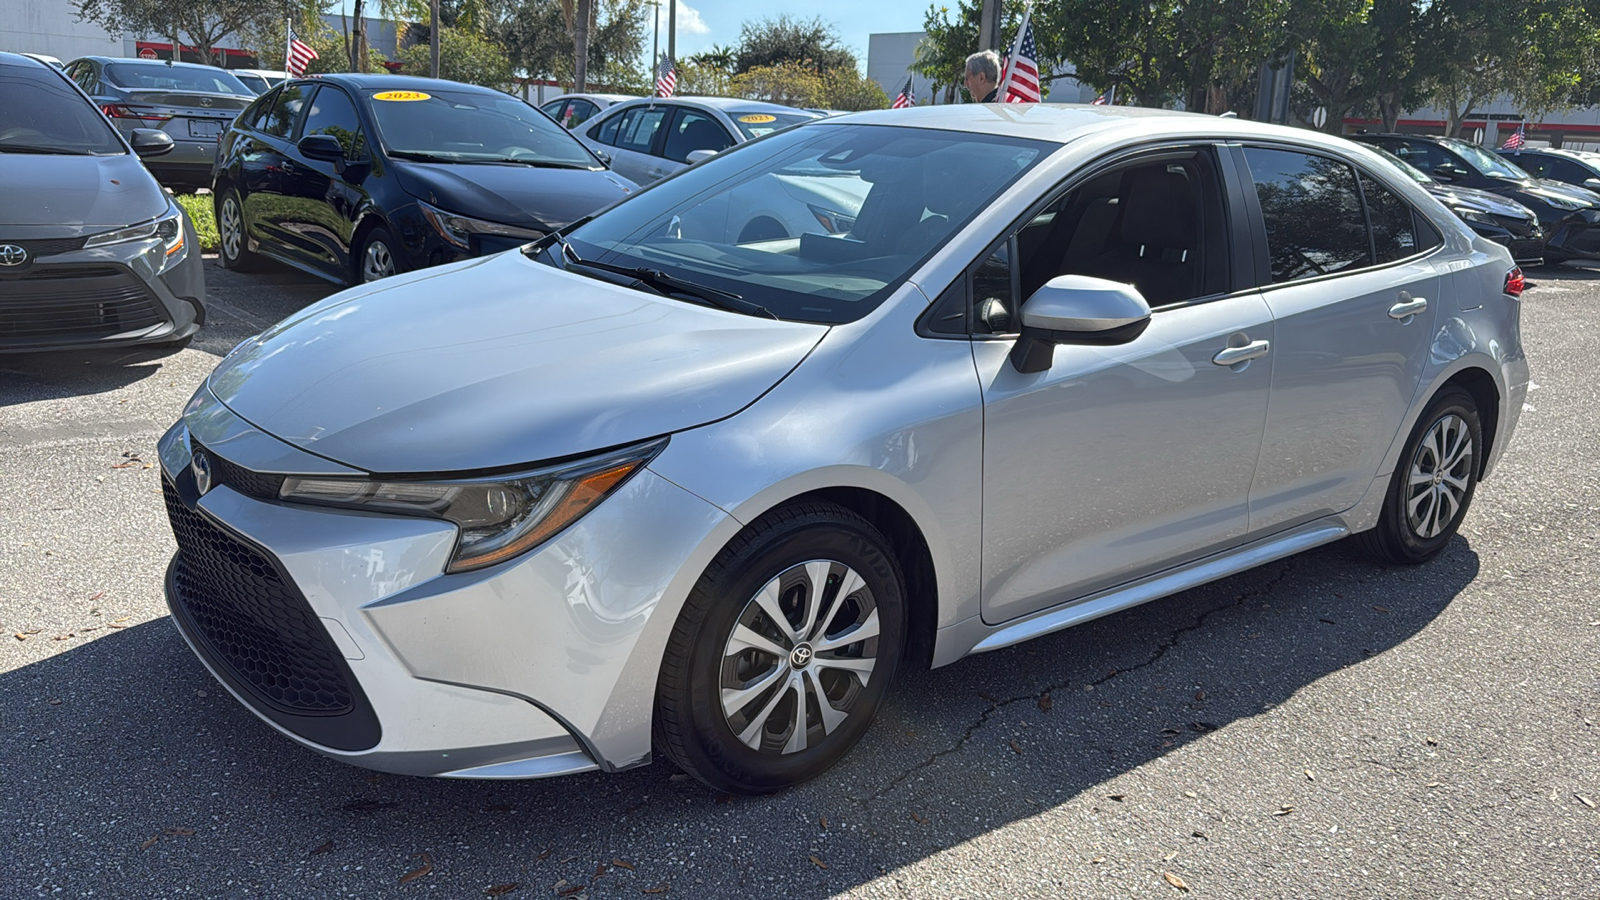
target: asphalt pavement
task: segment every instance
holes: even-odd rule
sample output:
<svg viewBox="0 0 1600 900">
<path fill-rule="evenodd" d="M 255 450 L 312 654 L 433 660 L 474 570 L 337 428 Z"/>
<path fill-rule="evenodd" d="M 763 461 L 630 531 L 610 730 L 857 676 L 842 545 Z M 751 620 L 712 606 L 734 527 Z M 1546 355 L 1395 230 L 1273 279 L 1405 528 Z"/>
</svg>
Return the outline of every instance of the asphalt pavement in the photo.
<svg viewBox="0 0 1600 900">
<path fill-rule="evenodd" d="M 382 775 L 333 762 L 289 742 L 236 704 L 193 657 L 168 619 L 160 585 L 173 545 L 160 498 L 154 445 L 196 387 L 229 347 L 333 289 L 285 270 L 243 277 L 207 264 L 212 317 L 191 348 L 166 356 L 148 351 L 0 356 L 0 824 L 9 846 L 0 897 L 846 897 L 1600 898 L 1600 416 L 1600 270 L 1540 270 L 1525 297 L 1524 337 L 1537 387 L 1500 469 L 1481 487 L 1461 533 L 1438 560 L 1416 569 L 1380 568 L 1337 544 L 1024 645 L 902 678 L 870 736 L 835 770 L 797 790 L 758 799 L 718 796 L 661 761 L 635 771 L 526 782 L 464 782 Z"/>
</svg>

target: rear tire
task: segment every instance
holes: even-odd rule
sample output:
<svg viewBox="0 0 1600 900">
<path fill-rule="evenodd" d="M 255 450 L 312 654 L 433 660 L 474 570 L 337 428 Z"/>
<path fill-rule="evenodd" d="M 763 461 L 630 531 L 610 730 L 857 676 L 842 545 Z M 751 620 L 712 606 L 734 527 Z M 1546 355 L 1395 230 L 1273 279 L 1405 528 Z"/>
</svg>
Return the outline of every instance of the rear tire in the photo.
<svg viewBox="0 0 1600 900">
<path fill-rule="evenodd" d="M 242 210 L 242 201 L 237 191 L 230 187 L 220 197 L 214 198 L 214 208 L 219 238 L 219 260 L 224 268 L 245 272 L 258 271 L 262 257 L 249 250 Z"/>
<path fill-rule="evenodd" d="M 1440 553 L 1456 533 L 1470 505 L 1476 487 L 1485 451 L 1476 401 L 1463 389 L 1451 386 L 1438 393 L 1420 417 L 1404 447 L 1391 479 L 1377 526 L 1356 536 L 1362 550 L 1383 563 L 1410 565 L 1422 564 Z"/>
<path fill-rule="evenodd" d="M 804 782 L 829 769 L 861 739 L 882 704 L 903 653 L 905 629 L 904 579 L 883 535 L 865 519 L 834 503 L 808 502 L 785 507 L 765 515 L 717 555 L 689 596 L 669 638 L 657 691 L 656 744 L 680 767 L 716 790 L 748 794 L 769 793 Z"/>
</svg>

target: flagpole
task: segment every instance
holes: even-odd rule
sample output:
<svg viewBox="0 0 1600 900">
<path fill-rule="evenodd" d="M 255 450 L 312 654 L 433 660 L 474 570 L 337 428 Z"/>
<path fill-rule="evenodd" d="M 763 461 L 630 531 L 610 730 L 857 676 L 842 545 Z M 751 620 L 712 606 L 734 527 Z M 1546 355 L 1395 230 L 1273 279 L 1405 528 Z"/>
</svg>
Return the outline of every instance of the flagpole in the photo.
<svg viewBox="0 0 1600 900">
<path fill-rule="evenodd" d="M 1011 71 L 1020 52 L 1021 45 L 1031 20 L 1031 14 L 1033 7 L 1033 0 L 1030 0 L 1025 10 L 1024 18 L 1016 34 L 1005 71 L 1002 74 L 1002 80 L 996 95 L 996 100 L 1005 104 L 1009 89 L 1009 82 L 1011 78 Z"/>
<path fill-rule="evenodd" d="M 292 54 L 292 44 L 294 39 L 292 28 L 292 20 L 286 18 L 286 38 L 284 68 L 286 72 L 290 72 L 290 58 Z"/>
</svg>

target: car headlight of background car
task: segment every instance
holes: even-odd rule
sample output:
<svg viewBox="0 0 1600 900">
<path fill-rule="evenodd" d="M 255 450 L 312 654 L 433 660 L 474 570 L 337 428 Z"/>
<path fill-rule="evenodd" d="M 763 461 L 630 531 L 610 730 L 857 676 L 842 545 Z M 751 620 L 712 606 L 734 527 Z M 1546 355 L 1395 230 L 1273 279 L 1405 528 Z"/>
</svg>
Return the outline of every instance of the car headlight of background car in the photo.
<svg viewBox="0 0 1600 900">
<path fill-rule="evenodd" d="M 480 568 L 508 560 L 540 544 L 576 520 L 610 494 L 665 447 L 665 438 L 615 452 L 515 476 L 441 481 L 383 480 L 291 476 L 285 479 L 278 496 L 285 501 L 439 518 L 456 524 L 461 531 L 447 570 L 452 573 Z"/>
<path fill-rule="evenodd" d="M 188 254 L 182 211 L 175 207 L 169 207 L 168 213 L 154 220 L 142 224 L 91 236 L 84 242 L 85 249 L 133 242 L 154 240 L 159 242 L 148 251 L 153 269 L 158 275 L 182 260 Z"/>
<path fill-rule="evenodd" d="M 1451 209 L 1462 219 L 1468 222 L 1493 226 L 1498 224 L 1494 217 L 1488 212 L 1471 207 L 1457 206 Z"/>
<path fill-rule="evenodd" d="M 503 224 L 447 212 L 422 201 L 418 201 L 419 206 L 434 229 L 448 242 L 463 249 L 471 249 L 470 237 L 474 234 L 496 235 L 532 241 L 546 237 L 546 232 L 540 230 Z"/>
<path fill-rule="evenodd" d="M 1555 208 L 1566 210 L 1577 210 L 1590 208 L 1591 205 L 1580 200 L 1569 198 L 1555 193 L 1533 192 L 1537 197 Z"/>
</svg>

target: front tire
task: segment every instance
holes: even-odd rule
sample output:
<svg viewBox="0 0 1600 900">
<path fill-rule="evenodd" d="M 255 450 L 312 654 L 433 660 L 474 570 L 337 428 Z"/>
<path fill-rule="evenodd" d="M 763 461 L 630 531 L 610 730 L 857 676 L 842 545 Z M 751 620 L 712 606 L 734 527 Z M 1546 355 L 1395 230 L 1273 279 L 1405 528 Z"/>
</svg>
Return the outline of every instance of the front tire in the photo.
<svg viewBox="0 0 1600 900">
<path fill-rule="evenodd" d="M 772 792 L 807 781 L 831 767 L 861 739 L 882 704 L 903 653 L 905 629 L 904 579 L 883 535 L 865 519 L 834 503 L 810 502 L 784 507 L 761 518 L 718 555 L 689 596 L 669 640 L 657 692 L 657 743 L 676 764 L 716 790 L 752 794 Z"/>
<path fill-rule="evenodd" d="M 1474 495 L 1485 449 L 1476 401 L 1464 390 L 1450 386 L 1434 398 L 1418 421 L 1405 446 L 1389 486 L 1377 526 L 1358 536 L 1363 549 L 1381 562 L 1416 566 L 1437 556 L 1457 532 Z"/>
<path fill-rule="evenodd" d="M 380 226 L 374 228 L 365 235 L 356 259 L 356 283 L 368 283 L 382 279 L 404 271 L 396 251 L 399 246 L 386 228 Z"/>
</svg>

